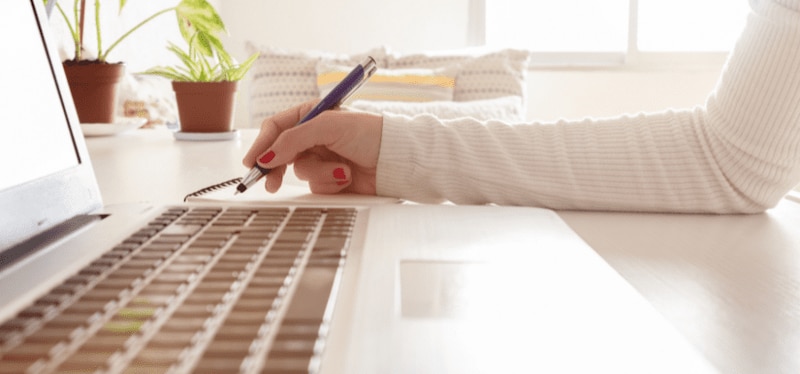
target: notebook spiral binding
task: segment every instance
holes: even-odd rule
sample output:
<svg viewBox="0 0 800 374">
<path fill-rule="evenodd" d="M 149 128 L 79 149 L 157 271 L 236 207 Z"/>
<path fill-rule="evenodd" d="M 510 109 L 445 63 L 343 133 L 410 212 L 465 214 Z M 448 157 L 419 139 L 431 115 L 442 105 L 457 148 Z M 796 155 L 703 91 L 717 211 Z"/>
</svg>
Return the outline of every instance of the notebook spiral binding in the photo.
<svg viewBox="0 0 800 374">
<path fill-rule="evenodd" d="M 242 181 L 242 177 L 238 177 L 232 179 L 209 186 L 203 188 L 188 194 L 184 197 L 183 201 L 186 202 L 189 198 L 194 197 L 198 197 L 210 192 L 228 187 L 234 185 L 238 185 Z"/>
</svg>

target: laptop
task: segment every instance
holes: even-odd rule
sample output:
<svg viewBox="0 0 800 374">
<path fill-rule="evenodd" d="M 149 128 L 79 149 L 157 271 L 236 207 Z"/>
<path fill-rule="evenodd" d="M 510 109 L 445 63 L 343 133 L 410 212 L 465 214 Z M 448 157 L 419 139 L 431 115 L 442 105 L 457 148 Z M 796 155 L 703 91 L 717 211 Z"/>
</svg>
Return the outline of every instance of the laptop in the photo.
<svg viewBox="0 0 800 374">
<path fill-rule="evenodd" d="M 716 370 L 552 211 L 538 208 L 401 204 L 353 206 L 266 205 L 180 204 L 165 207 L 136 204 L 104 207 L 57 54 L 48 41 L 48 26 L 40 0 L 11 0 L 4 4 L 7 21 L 0 24 L 0 35 L 14 58 L 3 58 L 0 121 L 0 297 L 0 373 L 97 372 L 128 373 L 192 372 L 205 373 L 459 373 L 558 372 L 671 373 L 712 372 Z M 33 89 L 17 90 L 23 77 Z"/>
</svg>

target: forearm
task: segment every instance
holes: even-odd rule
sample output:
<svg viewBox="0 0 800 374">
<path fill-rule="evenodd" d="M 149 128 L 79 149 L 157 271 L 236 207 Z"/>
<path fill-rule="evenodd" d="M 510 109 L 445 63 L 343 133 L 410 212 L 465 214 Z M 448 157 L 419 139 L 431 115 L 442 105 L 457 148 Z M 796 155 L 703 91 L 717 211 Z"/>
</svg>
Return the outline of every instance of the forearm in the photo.
<svg viewBox="0 0 800 374">
<path fill-rule="evenodd" d="M 620 210 L 647 211 L 743 211 L 749 207 L 710 162 L 710 158 L 698 141 L 695 124 L 702 111 L 670 112 L 601 120 L 547 124 L 506 125 L 499 123 L 481 123 L 465 120 L 442 123 L 431 117 L 419 117 L 413 122 L 390 116 L 384 122 L 384 139 L 394 139 L 383 144 L 378 167 L 378 192 L 419 201 L 449 200 L 457 203 L 543 206 L 558 209 Z"/>
</svg>

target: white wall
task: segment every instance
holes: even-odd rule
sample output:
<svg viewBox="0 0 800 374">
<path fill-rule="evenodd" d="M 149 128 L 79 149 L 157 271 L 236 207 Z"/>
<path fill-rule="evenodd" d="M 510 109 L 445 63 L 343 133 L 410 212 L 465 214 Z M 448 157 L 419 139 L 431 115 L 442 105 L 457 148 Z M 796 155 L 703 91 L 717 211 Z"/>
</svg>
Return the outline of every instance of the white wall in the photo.
<svg viewBox="0 0 800 374">
<path fill-rule="evenodd" d="M 655 71 L 607 70 L 538 70 L 530 71 L 528 75 L 527 105 L 527 118 L 548 121 L 562 118 L 575 119 L 586 117 L 605 117 L 628 113 L 636 113 L 644 111 L 657 111 L 669 108 L 688 108 L 704 104 L 707 97 L 714 87 L 722 66 L 709 65 L 702 69 L 688 70 L 683 69 Z"/>
<path fill-rule="evenodd" d="M 355 53 L 381 45 L 387 45 L 400 50 L 424 50 L 466 46 L 468 0 L 335 0 L 230 0 L 223 3 L 220 11 L 231 34 L 231 48 L 244 54 L 242 47 L 244 41 L 253 40 L 260 44 L 290 49 L 313 49 L 344 53 Z"/>
</svg>

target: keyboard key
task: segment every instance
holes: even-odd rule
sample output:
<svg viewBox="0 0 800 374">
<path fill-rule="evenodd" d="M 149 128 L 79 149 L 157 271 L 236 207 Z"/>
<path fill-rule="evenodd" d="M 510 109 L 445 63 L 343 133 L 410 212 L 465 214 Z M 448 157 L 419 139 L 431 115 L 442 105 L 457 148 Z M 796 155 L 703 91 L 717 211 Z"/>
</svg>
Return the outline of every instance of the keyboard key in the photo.
<svg viewBox="0 0 800 374">
<path fill-rule="evenodd" d="M 23 362 L 32 363 L 40 359 L 45 359 L 49 357 L 51 353 L 57 352 L 56 345 L 57 342 L 52 343 L 48 342 L 40 343 L 42 342 L 24 342 L 9 350 L 4 352 L 2 357 L 3 363 L 7 362 Z"/>
<path fill-rule="evenodd" d="M 106 332 L 114 334 L 118 334 L 118 336 L 129 336 L 139 331 L 145 321 L 141 319 L 114 317 L 113 319 L 105 323 L 101 329 Z"/>
<path fill-rule="evenodd" d="M 92 314 L 97 313 L 103 313 L 109 308 L 114 305 L 116 305 L 115 302 L 104 300 L 91 301 L 82 299 L 76 302 L 69 306 L 61 312 L 62 315 L 67 314 L 82 314 L 88 317 Z"/>
<path fill-rule="evenodd" d="M 208 318 L 214 313 L 216 305 L 211 303 L 205 304 L 200 304 L 184 303 L 175 310 L 173 314 L 173 318 L 177 317 L 184 318 Z"/>
<path fill-rule="evenodd" d="M 195 374 L 209 374 L 232 373 L 239 373 L 243 359 L 238 357 L 203 357 L 192 371 Z"/>
<path fill-rule="evenodd" d="M 314 350 L 317 338 L 311 339 L 292 339 L 284 338 L 279 335 L 270 348 L 268 359 L 285 358 L 303 358 L 309 361 L 314 354 Z"/>
<path fill-rule="evenodd" d="M 45 326 L 60 328 L 73 329 L 83 326 L 87 326 L 100 315 L 99 311 L 86 310 L 88 311 L 80 311 L 76 312 L 72 311 L 68 312 L 63 312 L 47 322 Z"/>
<path fill-rule="evenodd" d="M 282 339 L 293 339 L 312 340 L 316 340 L 319 335 L 320 329 L 320 320 L 295 320 L 289 319 L 282 321 L 279 329 L 279 333 Z"/>
<path fill-rule="evenodd" d="M 159 346 L 157 347 L 147 347 L 140 351 L 136 358 L 133 362 L 133 366 L 138 367 L 163 366 L 168 367 L 175 363 L 177 363 L 184 348 L 183 346 L 172 347 L 164 346 Z"/>
<path fill-rule="evenodd" d="M 245 310 L 254 311 L 267 311 L 271 309 L 274 300 L 278 295 L 277 289 L 274 294 L 263 297 L 253 298 L 255 297 L 244 297 L 244 296 L 237 301 L 236 306 L 241 309 Z"/>
<path fill-rule="evenodd" d="M 167 227 L 161 232 L 160 237 L 170 236 L 181 237 L 185 237 L 187 238 L 197 233 L 203 226 L 203 224 L 174 224 Z"/>
<path fill-rule="evenodd" d="M 174 265 L 182 265 L 200 267 L 204 264 L 208 262 L 213 256 L 206 254 L 187 254 L 185 251 L 182 255 L 174 259 L 172 263 Z"/>
<path fill-rule="evenodd" d="M 158 307 L 167 305 L 171 301 L 175 298 L 175 295 L 171 293 L 167 294 L 149 293 L 140 293 L 131 300 L 128 305 L 133 306 L 147 306 Z"/>
<path fill-rule="evenodd" d="M 156 334 L 148 343 L 148 347 L 183 347 L 191 344 L 197 334 L 195 331 L 170 331 Z"/>
<path fill-rule="evenodd" d="M 255 327 L 249 324 L 238 324 L 228 321 L 227 320 L 214 336 L 214 340 L 227 341 L 235 340 L 240 341 L 251 341 L 257 338 L 259 332 L 260 326 Z"/>
<path fill-rule="evenodd" d="M 305 374 L 309 372 L 309 359 L 303 358 L 278 358 L 274 359 L 268 359 L 261 373 L 264 374 Z"/>
<path fill-rule="evenodd" d="M 168 284 L 177 285 L 189 282 L 191 278 L 197 276 L 192 272 L 172 272 L 165 268 L 165 271 L 158 275 L 153 279 L 152 284 Z"/>
<path fill-rule="evenodd" d="M 221 290 L 209 291 L 205 290 L 199 291 L 196 290 L 190 295 L 185 299 L 184 304 L 203 305 L 215 305 L 220 302 L 220 301 L 227 292 L 227 288 L 226 290 Z"/>
<path fill-rule="evenodd" d="M 106 288 L 103 287 L 99 288 L 92 289 L 83 294 L 81 298 L 82 301 L 95 301 L 100 302 L 117 299 L 125 288 L 118 287 L 114 288 Z"/>
<path fill-rule="evenodd" d="M 162 326 L 161 331 L 168 331 L 195 332 L 203 328 L 206 318 L 200 317 L 193 318 L 189 317 L 183 317 L 179 318 L 171 318 Z"/>
<path fill-rule="evenodd" d="M 103 367 L 114 352 L 84 352 L 80 351 L 73 354 L 58 367 L 58 372 L 83 372 L 90 373 Z"/>
<path fill-rule="evenodd" d="M 130 338 L 130 335 L 101 331 L 88 340 L 81 348 L 81 350 L 89 352 L 100 352 L 111 351 L 112 353 L 123 346 L 126 341 Z"/>
<path fill-rule="evenodd" d="M 288 284 L 289 280 L 287 277 L 283 276 L 261 275 L 258 274 L 251 279 L 249 284 L 255 286 L 260 286 L 273 288 L 277 289 L 283 286 Z"/>
<path fill-rule="evenodd" d="M 247 354 L 252 343 L 250 340 L 238 339 L 227 340 L 223 339 L 215 339 L 206 349 L 203 354 L 204 357 L 238 357 L 240 362 Z"/>
<path fill-rule="evenodd" d="M 33 319 L 41 319 L 55 312 L 56 310 L 55 306 L 48 304 L 34 304 L 19 312 L 17 316 L 19 317 Z"/>
<path fill-rule="evenodd" d="M 78 335 L 78 328 L 64 327 L 59 327 L 50 325 L 46 325 L 30 335 L 26 338 L 26 342 L 45 343 L 53 344 L 53 342 L 64 341 L 68 340 Z"/>
<path fill-rule="evenodd" d="M 33 362 L 25 361 L 14 361 L 10 360 L 4 360 L 0 368 L 0 374 L 17 374 L 26 372 Z"/>
</svg>

